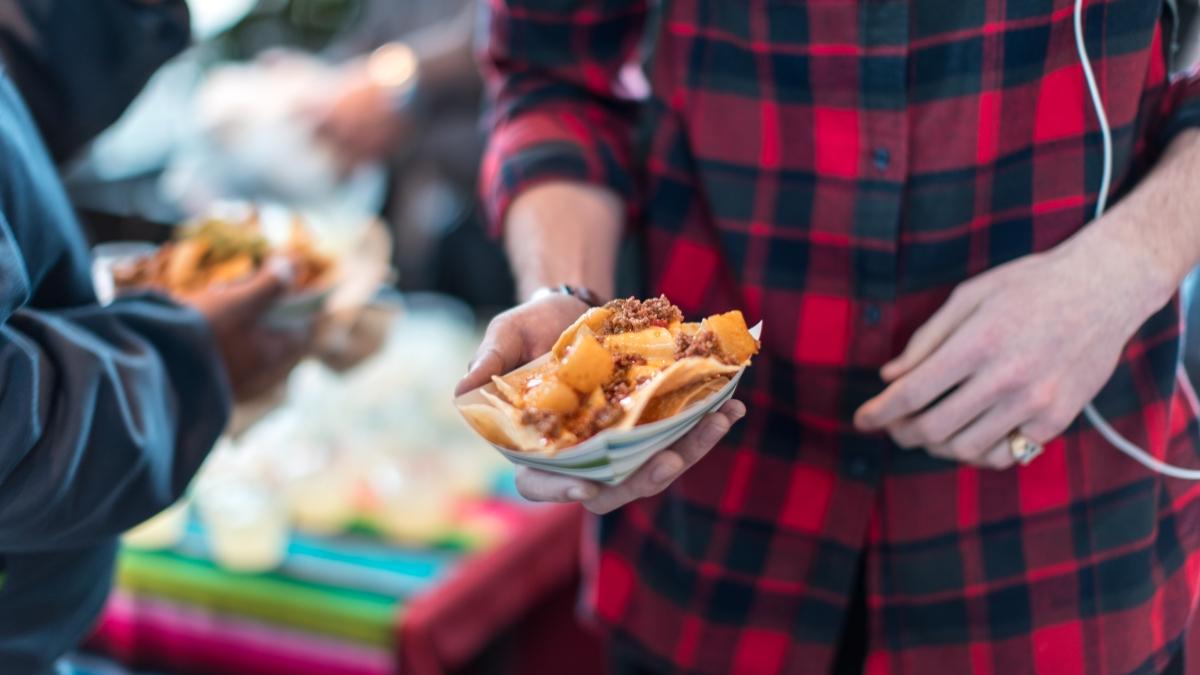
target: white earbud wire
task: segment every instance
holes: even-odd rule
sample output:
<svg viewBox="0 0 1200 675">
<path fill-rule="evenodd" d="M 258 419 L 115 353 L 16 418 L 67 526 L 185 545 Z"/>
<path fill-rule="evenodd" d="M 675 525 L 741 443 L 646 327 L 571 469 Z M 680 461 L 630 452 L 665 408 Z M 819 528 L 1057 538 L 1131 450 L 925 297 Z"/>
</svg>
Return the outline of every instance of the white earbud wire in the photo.
<svg viewBox="0 0 1200 675">
<path fill-rule="evenodd" d="M 1112 133 L 1084 40 L 1083 19 L 1083 0 L 1075 0 L 1074 15 L 1075 42 L 1084 73 L 1091 100 L 1097 116 L 1103 144 L 1103 161 L 1102 176 L 1094 216 L 1097 220 L 1105 212 L 1111 184 L 1113 169 L 1113 150 Z M 1100 434 L 1115 447 L 1149 469 L 1164 475 L 1185 480 L 1200 480 L 1200 470 L 1187 469 L 1164 463 L 1130 441 L 1113 428 L 1090 401 L 1083 410 L 1085 417 Z"/>
</svg>

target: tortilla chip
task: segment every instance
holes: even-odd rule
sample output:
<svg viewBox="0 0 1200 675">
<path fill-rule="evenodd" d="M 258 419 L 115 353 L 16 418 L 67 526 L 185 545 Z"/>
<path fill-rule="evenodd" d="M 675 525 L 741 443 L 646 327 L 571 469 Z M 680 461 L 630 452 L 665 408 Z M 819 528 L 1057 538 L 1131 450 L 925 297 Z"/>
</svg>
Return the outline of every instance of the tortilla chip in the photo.
<svg viewBox="0 0 1200 675">
<path fill-rule="evenodd" d="M 489 442 L 514 451 L 523 449 L 515 437 L 512 421 L 502 411 L 490 405 L 477 404 L 459 406 L 460 412 L 474 430 Z"/>
<path fill-rule="evenodd" d="M 707 317 L 701 324 L 701 328 L 706 329 L 712 332 L 722 353 L 735 363 L 745 363 L 759 351 L 759 344 L 750 333 L 741 312 L 737 310 Z"/>
<path fill-rule="evenodd" d="M 612 313 L 612 310 L 600 306 L 589 310 L 583 314 L 570 326 L 563 332 L 553 346 L 551 350 L 556 359 L 562 359 L 568 349 L 573 343 L 577 334 L 581 328 L 585 328 L 594 333 L 598 331 Z"/>
<path fill-rule="evenodd" d="M 663 370 L 660 374 L 637 390 L 627 399 L 626 416 L 613 427 L 619 429 L 629 429 L 639 424 L 646 408 L 654 398 L 663 396 L 692 384 L 709 380 L 718 376 L 734 374 L 740 370 L 739 366 L 725 364 L 712 357 L 692 357 L 679 360 Z"/>
<path fill-rule="evenodd" d="M 604 336 L 603 346 L 613 354 L 634 354 L 642 357 L 652 364 L 673 362 L 675 351 L 675 338 L 667 328 L 657 327 L 652 327 L 637 331 Z"/>
<path fill-rule="evenodd" d="M 501 397 L 513 405 L 520 405 L 522 398 L 520 389 L 514 384 L 499 376 L 493 375 L 492 381 Z"/>
<path fill-rule="evenodd" d="M 714 378 L 693 383 L 675 390 L 668 394 L 651 399 L 642 412 L 640 417 L 637 421 L 637 425 L 646 424 L 672 417 L 693 404 L 703 400 L 716 393 L 729 382 L 729 376 L 719 376 Z"/>
<path fill-rule="evenodd" d="M 481 408 L 489 408 L 497 411 L 498 415 L 489 415 L 492 426 L 489 431 L 505 441 L 494 441 L 485 435 L 488 440 L 517 451 L 530 452 L 545 449 L 546 445 L 538 432 L 532 427 L 521 423 L 522 411 L 487 390 L 483 390 L 479 392 L 489 405 L 476 404 L 461 407 L 463 410 Z M 475 425 L 476 420 L 468 417 L 468 421 Z"/>
</svg>

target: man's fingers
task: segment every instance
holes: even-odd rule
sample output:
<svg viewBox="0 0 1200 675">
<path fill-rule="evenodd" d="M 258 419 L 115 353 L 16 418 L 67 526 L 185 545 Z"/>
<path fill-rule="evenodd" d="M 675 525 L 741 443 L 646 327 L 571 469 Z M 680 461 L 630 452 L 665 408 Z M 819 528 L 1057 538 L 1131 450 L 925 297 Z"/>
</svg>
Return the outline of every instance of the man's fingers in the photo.
<svg viewBox="0 0 1200 675">
<path fill-rule="evenodd" d="M 894 441 L 903 448 L 911 448 L 942 444 L 966 427 L 994 403 L 996 390 L 993 379 L 985 375 L 976 375 L 971 377 L 943 400 L 922 413 L 896 422 L 889 426 L 888 430 Z"/>
<path fill-rule="evenodd" d="M 981 467 L 988 468 L 999 471 L 1010 468 L 1016 464 L 1016 460 L 1013 456 L 1007 438 L 995 444 L 983 457 L 979 464 Z"/>
<path fill-rule="evenodd" d="M 969 376 L 974 366 L 974 362 L 969 351 L 970 338 L 950 339 L 928 359 L 889 386 L 880 394 L 863 404 L 855 414 L 854 423 L 861 431 L 872 431 L 885 428 L 920 411 Z"/>
<path fill-rule="evenodd" d="M 978 298 L 970 287 L 959 287 L 951 295 L 943 306 L 915 332 L 900 355 L 882 367 L 880 376 L 889 383 L 910 372 L 932 354 L 974 310 L 978 304 Z"/>
<path fill-rule="evenodd" d="M 562 502 L 585 501 L 594 497 L 600 490 L 600 486 L 594 483 L 525 467 L 518 467 L 516 474 L 516 485 L 520 494 L 531 501 L 548 502 Z"/>
<path fill-rule="evenodd" d="M 678 441 L 673 448 L 686 462 L 686 466 L 690 466 L 707 454 L 729 431 L 734 424 L 745 415 L 746 409 L 743 403 L 735 399 L 731 399 L 715 412 L 706 416 L 696 427 Z"/>
<path fill-rule="evenodd" d="M 671 448 L 659 453 L 619 485 L 602 488 L 594 498 L 584 502 L 585 507 L 597 514 L 607 513 L 633 501 L 658 494 L 689 468 L 706 455 L 728 432 L 733 424 L 745 414 L 745 407 L 740 401 L 730 400 L 717 411 L 705 417 L 698 426 L 687 434 Z"/>
<path fill-rule="evenodd" d="M 618 486 L 602 486 L 595 483 L 523 467 L 518 468 L 516 478 L 518 490 L 525 498 L 535 501 L 564 502 L 578 501 L 591 511 L 598 514 L 607 513 L 635 500 L 658 494 L 689 467 L 709 452 L 729 430 L 732 425 L 745 414 L 745 406 L 739 401 L 731 400 L 714 413 L 708 416 L 672 448 L 660 452 Z"/>
<path fill-rule="evenodd" d="M 299 361 L 310 353 L 314 342 L 315 330 L 311 326 L 283 331 L 259 327 L 253 329 L 244 339 L 243 345 L 261 356 L 255 367 L 243 369 L 235 387 L 238 398 L 242 400 L 252 399 L 272 389 L 284 380 Z"/>
<path fill-rule="evenodd" d="M 524 349 L 521 333 L 509 320 L 500 317 L 492 322 L 470 365 L 466 374 L 456 387 L 456 396 L 488 383 L 492 376 L 505 373 L 519 365 Z"/>
<path fill-rule="evenodd" d="M 1026 412 L 1010 400 L 1001 402 L 990 408 L 971 423 L 943 443 L 929 447 L 930 453 L 944 458 L 991 468 L 1006 468 L 1002 456 L 993 451 L 1001 445 L 1007 450 L 1007 436 L 1011 431 L 1019 426 L 1026 417 Z"/>
<path fill-rule="evenodd" d="M 686 467 L 684 459 L 675 451 L 668 449 L 659 453 L 619 485 L 603 487 L 593 498 L 584 501 L 584 505 L 588 510 L 600 515 L 608 513 L 635 500 L 652 496 L 666 488 Z"/>
</svg>

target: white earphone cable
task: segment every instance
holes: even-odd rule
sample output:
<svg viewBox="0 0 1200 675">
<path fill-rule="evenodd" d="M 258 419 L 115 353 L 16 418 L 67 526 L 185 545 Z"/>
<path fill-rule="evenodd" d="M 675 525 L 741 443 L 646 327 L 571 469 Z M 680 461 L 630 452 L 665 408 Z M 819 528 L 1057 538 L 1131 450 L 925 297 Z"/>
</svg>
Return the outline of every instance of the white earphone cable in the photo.
<svg viewBox="0 0 1200 675">
<path fill-rule="evenodd" d="M 1103 150 L 1103 163 L 1101 183 L 1097 199 L 1094 218 L 1098 219 L 1106 209 L 1113 172 L 1113 150 L 1112 133 L 1084 40 L 1083 21 L 1083 0 L 1075 0 L 1074 15 L 1075 40 L 1092 103 L 1096 113 L 1102 138 Z M 1127 439 L 1114 429 L 1090 401 L 1083 410 L 1085 417 L 1106 440 L 1119 450 L 1151 470 L 1171 477 L 1188 480 L 1200 480 L 1200 470 L 1186 469 L 1164 463 Z"/>
</svg>

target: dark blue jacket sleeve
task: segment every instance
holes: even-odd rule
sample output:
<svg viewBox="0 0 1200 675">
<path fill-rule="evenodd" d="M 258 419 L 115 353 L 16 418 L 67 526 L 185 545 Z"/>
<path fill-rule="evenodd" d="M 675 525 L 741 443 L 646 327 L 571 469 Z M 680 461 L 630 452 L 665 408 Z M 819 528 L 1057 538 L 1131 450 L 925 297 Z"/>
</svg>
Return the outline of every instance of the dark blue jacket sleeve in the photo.
<svg viewBox="0 0 1200 675">
<path fill-rule="evenodd" d="M 203 318 L 188 309 L 149 297 L 118 302 L 108 307 L 89 305 L 74 309 L 39 311 L 27 307 L 32 292 L 21 249 L 4 215 L 0 212 L 0 551 L 14 553 L 83 546 L 115 535 L 174 502 L 225 425 L 229 411 L 229 388 Z"/>
<path fill-rule="evenodd" d="M 5 61 L 10 76 L 18 85 L 56 161 L 64 161 L 117 119 L 158 67 L 185 47 L 190 38 L 188 9 L 184 0 L 0 0 L 0 60 Z"/>
</svg>

